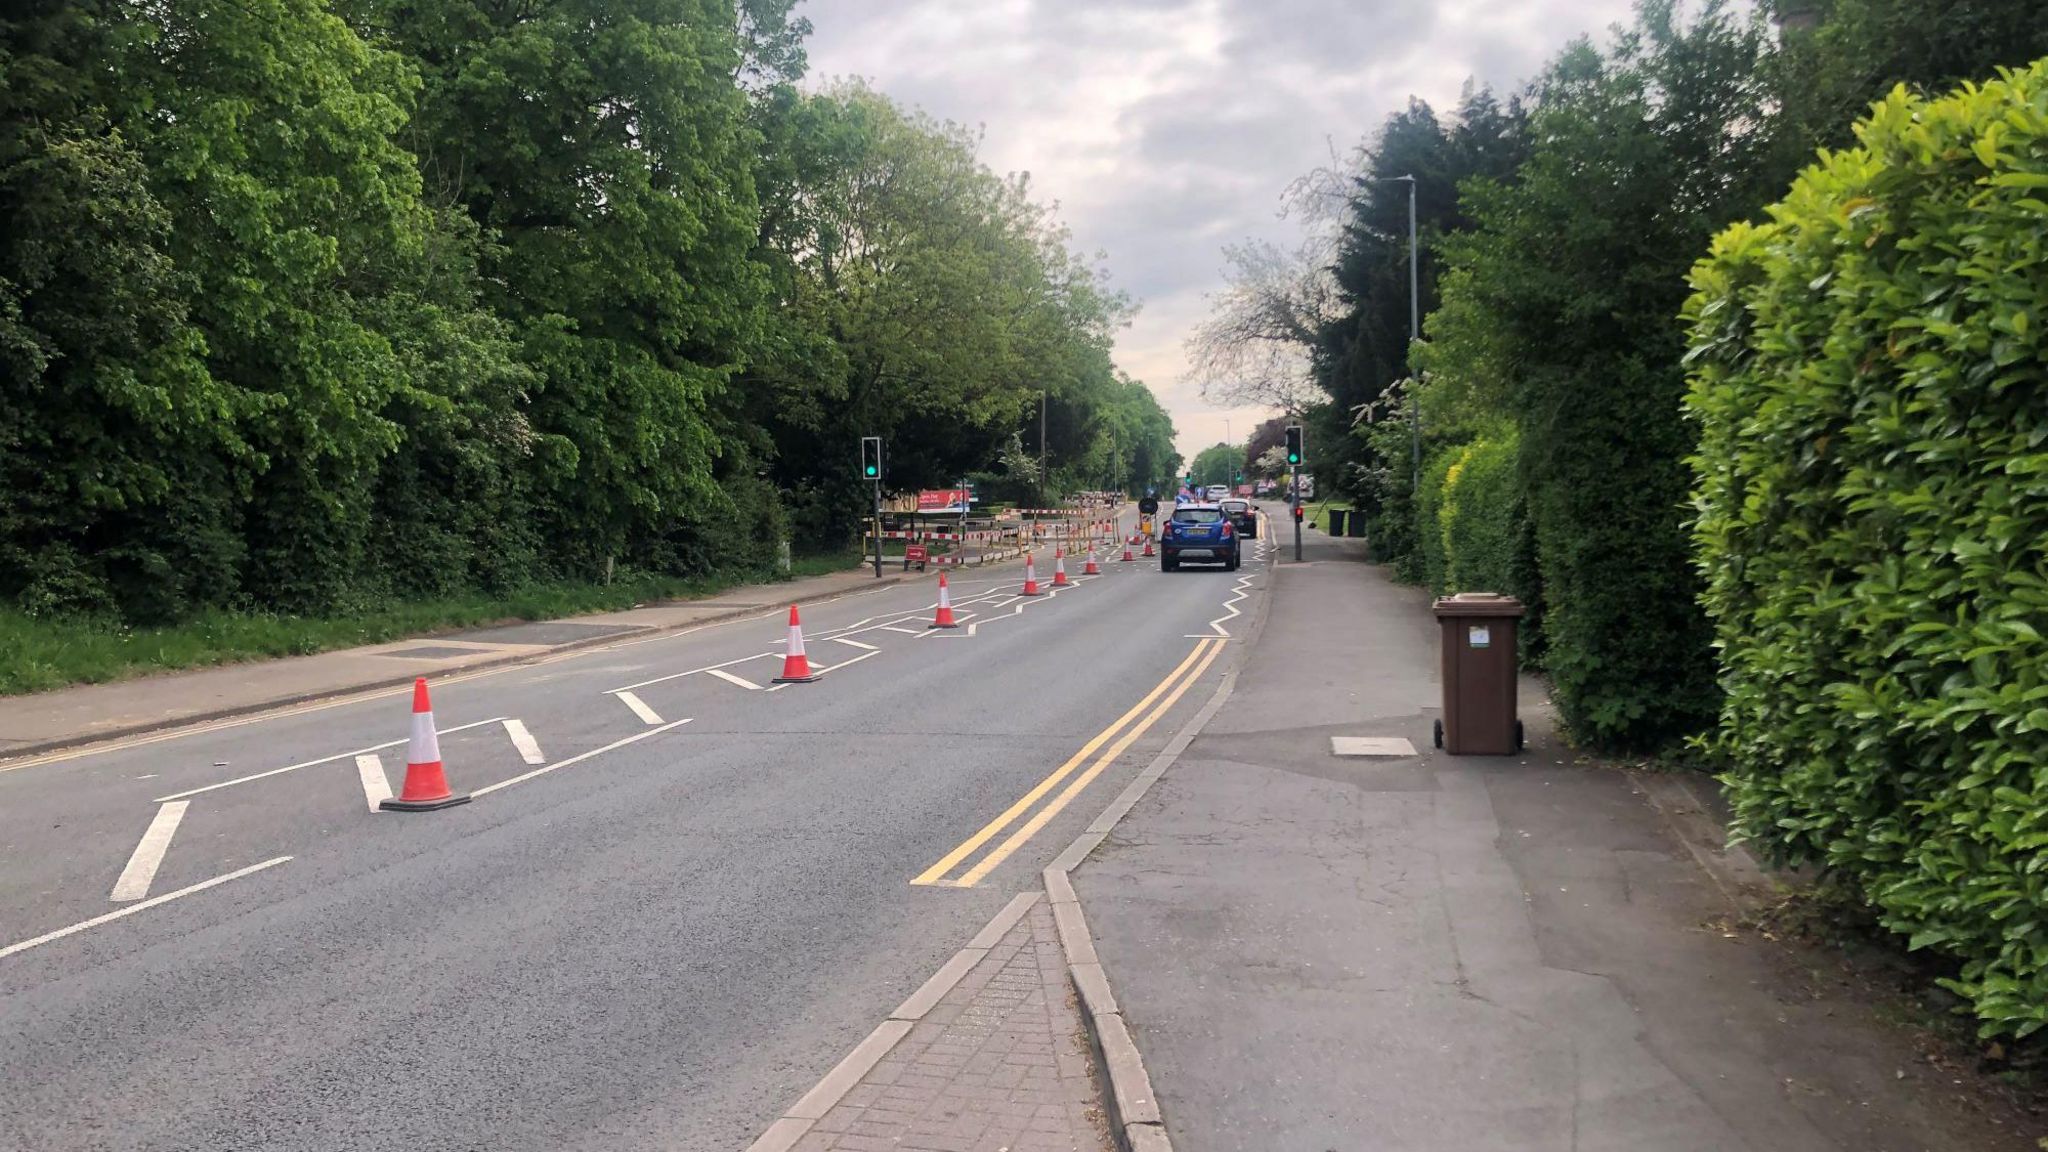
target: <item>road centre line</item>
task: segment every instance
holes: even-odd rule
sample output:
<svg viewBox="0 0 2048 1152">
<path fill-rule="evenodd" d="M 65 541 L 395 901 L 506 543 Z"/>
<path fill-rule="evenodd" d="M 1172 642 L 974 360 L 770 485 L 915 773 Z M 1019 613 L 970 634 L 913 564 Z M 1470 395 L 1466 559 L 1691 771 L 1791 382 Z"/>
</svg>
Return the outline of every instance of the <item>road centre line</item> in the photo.
<svg viewBox="0 0 2048 1152">
<path fill-rule="evenodd" d="M 355 760 L 369 810 L 374 813 L 381 811 L 381 803 L 392 796 L 392 790 L 380 757 L 374 754 L 357 755 Z"/>
<path fill-rule="evenodd" d="M 163 803 L 140 839 L 112 890 L 110 900 L 116 902 L 136 901 L 145 897 L 190 802 L 180 800 Z"/>
<path fill-rule="evenodd" d="M 915 885 L 935 885 L 962 860 L 1007 827 L 1149 707 L 1200 658 L 1213 642 L 1206 639 L 1197 642 L 1180 664 L 1134 706 L 1090 740 L 1078 751 L 1003 812 L 910 882 Z"/>
<path fill-rule="evenodd" d="M 753 691 L 761 691 L 763 686 L 721 669 L 708 669 L 707 674 L 717 677 L 745 689 Z"/>
<path fill-rule="evenodd" d="M 691 722 L 693 718 L 686 718 L 655 727 L 600 747 L 475 790 L 470 794 L 474 797 L 485 795 L 569 766 Z"/>
<path fill-rule="evenodd" d="M 533 736 L 519 719 L 507 719 L 501 722 L 508 736 L 526 764 L 533 765 L 545 763 L 546 759 Z"/>
<path fill-rule="evenodd" d="M 292 860 L 292 856 L 282 856 L 262 862 L 80 922 L 37 937 L 0 948 L 0 960 L 5 958 L 139 912 L 252 874 Z"/>
<path fill-rule="evenodd" d="M 662 718 L 632 691 L 622 689 L 611 693 L 645 722 L 650 725 L 658 725 L 663 723 Z"/>
<path fill-rule="evenodd" d="M 154 801 L 160 803 L 187 798 L 220 789 L 318 765 L 407 744 L 409 737 L 386 742 L 225 781 L 158 798 Z M 488 719 L 454 727 L 436 729 L 437 736 L 444 736 L 504 721 L 506 717 L 493 717 Z"/>
<path fill-rule="evenodd" d="M 1066 788 L 954 883 L 955 887 L 972 887 L 985 877 L 1054 818 L 1133 743 L 1158 722 L 1204 673 L 1223 649 L 1223 644 L 1219 642 L 1212 645 L 1199 663 L 1141 722 L 1128 730 L 1085 771 L 1069 782 Z"/>
</svg>

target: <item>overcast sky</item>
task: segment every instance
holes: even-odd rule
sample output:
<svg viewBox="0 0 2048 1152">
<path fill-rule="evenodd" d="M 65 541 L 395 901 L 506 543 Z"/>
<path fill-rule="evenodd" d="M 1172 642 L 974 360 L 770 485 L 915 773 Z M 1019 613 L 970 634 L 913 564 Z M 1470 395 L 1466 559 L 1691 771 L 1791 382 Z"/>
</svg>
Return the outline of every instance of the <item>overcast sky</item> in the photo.
<svg viewBox="0 0 2048 1152">
<path fill-rule="evenodd" d="M 1229 435 L 1240 442 L 1263 412 L 1212 409 L 1185 378 L 1183 342 L 1221 283 L 1221 245 L 1252 236 L 1291 242 L 1297 225 L 1276 218 L 1280 195 L 1291 180 L 1355 144 L 1414 94 L 1449 110 L 1468 76 L 1501 90 L 1517 87 L 1575 34 L 1601 31 L 1628 16 L 1629 0 L 807 0 L 799 10 L 816 25 L 808 50 L 812 79 L 862 75 L 900 102 L 984 130 L 983 160 L 999 172 L 1029 171 L 1039 199 L 1057 200 L 1082 252 L 1102 251 L 1113 284 L 1138 298 L 1143 310 L 1118 341 L 1119 365 L 1151 386 L 1175 419 L 1184 456 Z"/>
</svg>

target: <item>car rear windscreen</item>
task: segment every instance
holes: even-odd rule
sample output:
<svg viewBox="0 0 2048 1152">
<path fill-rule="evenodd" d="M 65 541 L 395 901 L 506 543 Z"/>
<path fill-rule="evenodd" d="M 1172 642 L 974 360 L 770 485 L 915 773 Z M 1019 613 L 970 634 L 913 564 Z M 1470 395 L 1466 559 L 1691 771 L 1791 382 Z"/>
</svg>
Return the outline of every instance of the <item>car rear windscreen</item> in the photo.
<svg viewBox="0 0 2048 1152">
<path fill-rule="evenodd" d="M 1173 518 L 1176 522 L 1187 523 L 1213 523 L 1222 519 L 1222 514 L 1218 509 L 1202 508 L 1181 508 L 1174 513 Z"/>
</svg>

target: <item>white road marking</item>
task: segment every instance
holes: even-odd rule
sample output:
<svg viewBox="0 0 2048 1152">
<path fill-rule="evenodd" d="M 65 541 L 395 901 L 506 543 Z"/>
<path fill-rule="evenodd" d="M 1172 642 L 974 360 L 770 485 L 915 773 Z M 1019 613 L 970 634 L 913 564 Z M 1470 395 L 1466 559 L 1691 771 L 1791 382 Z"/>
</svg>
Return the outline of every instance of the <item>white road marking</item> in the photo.
<svg viewBox="0 0 2048 1152">
<path fill-rule="evenodd" d="M 507 719 L 502 722 L 508 736 L 527 764 L 534 765 L 545 763 L 545 757 L 535 739 L 519 719 Z"/>
<path fill-rule="evenodd" d="M 659 725 L 663 723 L 662 718 L 633 692 L 626 690 L 620 690 L 612 693 L 648 725 Z"/>
<path fill-rule="evenodd" d="M 258 773 L 158 798 L 158 803 L 182 799 L 212 791 L 338 760 L 407 744 L 410 738 L 402 738 L 374 745 Z M 487 725 L 502 722 L 503 716 L 450 728 L 437 729 L 437 735 L 448 735 Z"/>
<path fill-rule="evenodd" d="M 841 637 L 828 638 L 838 643 L 872 652 L 879 650 L 877 646 Z"/>
<path fill-rule="evenodd" d="M 894 626 L 885 626 L 882 630 L 890 631 L 913 636 L 923 634 L 918 630 Z"/>
<path fill-rule="evenodd" d="M 357 755 L 355 761 L 369 810 L 374 813 L 381 811 L 380 803 L 394 795 L 380 757 L 374 754 Z"/>
<path fill-rule="evenodd" d="M 52 942 L 167 902 L 211 888 L 291 860 L 291 855 L 275 858 L 162 895 L 129 906 L 37 937 L 0 948 L 0 959 Z"/>
<path fill-rule="evenodd" d="M 111 892 L 110 899 L 115 902 L 135 901 L 145 897 L 188 806 L 188 801 L 172 801 L 163 803 L 137 845 Z"/>
<path fill-rule="evenodd" d="M 729 667 L 772 656 L 780 656 L 780 651 L 775 652 L 761 652 L 703 667 L 666 675 L 624 686 L 621 690 L 611 690 L 615 694 L 669 681 L 692 675 Z"/>
<path fill-rule="evenodd" d="M 687 718 L 652 728 L 603 746 L 533 770 L 523 774 L 473 791 L 472 796 L 482 796 L 580 762 L 691 722 L 693 718 Z"/>
<path fill-rule="evenodd" d="M 714 668 L 705 670 L 708 674 L 726 681 L 742 688 L 753 691 L 762 691 L 762 685 L 723 670 Z"/>
<path fill-rule="evenodd" d="M 880 654 L 880 650 L 874 650 L 828 667 L 813 667 L 814 674 L 822 675 L 827 672 L 839 670 L 873 657 Z"/>
</svg>

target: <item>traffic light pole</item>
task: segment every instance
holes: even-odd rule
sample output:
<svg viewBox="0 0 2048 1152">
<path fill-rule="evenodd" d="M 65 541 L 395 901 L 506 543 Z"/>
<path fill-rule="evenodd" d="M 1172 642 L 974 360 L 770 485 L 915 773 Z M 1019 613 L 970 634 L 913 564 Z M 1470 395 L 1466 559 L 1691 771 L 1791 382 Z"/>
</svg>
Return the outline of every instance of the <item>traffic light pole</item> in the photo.
<svg viewBox="0 0 2048 1152">
<path fill-rule="evenodd" d="M 882 506 L 879 479 L 873 484 L 873 496 L 875 547 L 873 560 L 875 575 L 878 579 L 882 576 L 883 554 L 882 517 Z"/>
<path fill-rule="evenodd" d="M 1294 558 L 1297 563 L 1302 562 L 1303 556 L 1301 499 L 1299 477 L 1299 465 L 1290 468 L 1291 506 L 1294 536 Z"/>
</svg>

